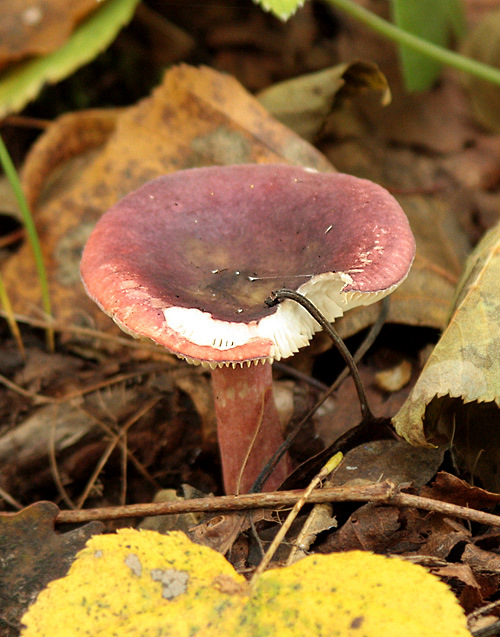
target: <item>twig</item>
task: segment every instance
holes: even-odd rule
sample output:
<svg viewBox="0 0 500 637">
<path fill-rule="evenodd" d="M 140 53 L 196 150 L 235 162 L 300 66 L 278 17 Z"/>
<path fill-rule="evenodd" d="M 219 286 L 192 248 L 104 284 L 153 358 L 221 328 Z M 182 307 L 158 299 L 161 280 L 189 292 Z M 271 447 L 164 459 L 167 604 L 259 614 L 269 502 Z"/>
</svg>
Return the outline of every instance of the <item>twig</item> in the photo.
<svg viewBox="0 0 500 637">
<path fill-rule="evenodd" d="M 56 523 L 80 523 L 92 520 L 105 520 L 156 515 L 165 515 L 192 512 L 220 512 L 267 508 L 291 507 L 303 496 L 304 490 L 293 490 L 241 495 L 199 498 L 178 502 L 150 503 L 72 511 L 61 511 L 56 517 Z M 399 506 L 407 506 L 440 513 L 448 516 L 466 519 L 488 525 L 500 527 L 500 516 L 465 507 L 423 497 L 399 492 L 397 487 L 388 481 L 360 486 L 344 486 L 327 488 L 313 491 L 309 497 L 308 502 L 313 504 L 318 503 L 346 501 L 357 502 L 376 502 Z"/>
<path fill-rule="evenodd" d="M 110 442 L 98 462 L 91 475 L 83 492 L 80 496 L 77 503 L 77 508 L 80 509 L 88 497 L 95 484 L 98 477 L 115 448 L 119 443 L 121 437 L 126 434 L 130 427 L 135 424 L 138 420 L 156 405 L 162 397 L 160 396 L 156 396 L 147 403 L 128 420 Z"/>
<path fill-rule="evenodd" d="M 143 350 L 154 352 L 163 360 L 167 363 L 173 364 L 179 361 L 178 359 L 150 341 L 136 340 L 129 337 L 122 336 L 90 328 L 83 327 L 75 325 L 68 325 L 62 324 L 51 318 L 40 319 L 33 317 L 29 317 L 23 314 L 13 313 L 12 315 L 17 322 L 26 324 L 32 327 L 44 329 L 52 329 L 57 333 L 67 333 L 79 336 L 86 336 L 97 340 L 108 341 L 122 345 L 127 348 Z M 7 318 L 7 314 L 4 309 L 0 309 L 0 317 Z"/>
<path fill-rule="evenodd" d="M 373 414 L 369 406 L 367 398 L 354 360 L 349 350 L 333 326 L 309 298 L 293 289 L 282 288 L 271 292 L 265 303 L 271 307 L 285 299 L 292 300 L 301 305 L 314 319 L 323 329 L 328 335 L 343 358 L 350 371 L 357 392 L 360 405 L 363 422 L 374 420 Z"/>
<path fill-rule="evenodd" d="M 59 397 L 55 397 L 29 392 L 4 376 L 0 373 L 0 383 L 15 392 L 23 396 L 32 400 L 37 404 L 61 404 L 94 392 L 115 384 L 157 371 L 164 371 L 163 363 L 151 365 L 151 369 L 140 368 L 132 372 L 118 374 L 112 377 L 93 384 L 67 393 Z"/>
<path fill-rule="evenodd" d="M 48 441 L 48 452 L 50 471 L 55 484 L 61 497 L 69 508 L 75 510 L 76 506 L 73 502 L 69 494 L 65 488 L 59 470 L 56 454 L 55 436 L 57 424 L 57 412 L 59 411 L 59 407 L 55 406 L 55 413 L 51 421 L 50 434 Z"/>
<path fill-rule="evenodd" d="M 255 571 L 250 582 L 251 586 L 255 584 L 260 575 L 264 572 L 271 561 L 276 551 L 285 537 L 293 522 L 296 518 L 302 507 L 305 505 L 314 489 L 319 485 L 321 481 L 325 478 L 338 466 L 342 459 L 342 454 L 338 453 L 330 459 L 313 479 L 303 493 L 301 497 L 295 504 L 293 508 L 288 515 L 285 521 L 274 538 L 264 556 Z"/>
<path fill-rule="evenodd" d="M 8 503 L 14 508 L 18 510 L 19 510 L 23 509 L 23 505 L 1 487 L 0 488 L 0 500 L 2 499 L 6 501 Z"/>
<path fill-rule="evenodd" d="M 280 361 L 273 361 L 273 368 L 295 379 L 306 383 L 310 386 L 318 391 L 323 392 L 328 390 L 329 386 L 320 381 L 313 377 L 305 373 L 300 370 L 295 368 L 288 364 L 284 363 Z"/>
<path fill-rule="evenodd" d="M 139 473 L 149 482 L 156 491 L 160 490 L 161 486 L 149 473 L 144 466 L 134 455 L 128 448 L 124 441 L 120 438 L 118 442 L 119 447 L 127 457 L 127 460 L 131 462 Z M 111 439 L 115 437 L 115 432 L 104 422 L 98 418 L 90 411 L 84 408 L 85 407 L 79 404 L 79 410 L 93 420 L 99 428 L 101 428 L 106 435 Z"/>
<path fill-rule="evenodd" d="M 283 456 L 290 448 L 305 424 L 334 391 L 336 390 L 349 374 L 349 367 L 345 367 L 333 384 L 323 393 L 312 407 L 300 420 L 293 428 L 283 443 L 264 467 L 251 489 L 250 493 L 257 493 L 261 491 L 263 485 L 278 463 Z M 385 297 L 381 303 L 381 309 L 378 317 L 365 338 L 353 356 L 353 360 L 357 364 L 370 348 L 373 344 L 378 336 L 387 318 L 389 309 L 390 297 Z"/>
</svg>

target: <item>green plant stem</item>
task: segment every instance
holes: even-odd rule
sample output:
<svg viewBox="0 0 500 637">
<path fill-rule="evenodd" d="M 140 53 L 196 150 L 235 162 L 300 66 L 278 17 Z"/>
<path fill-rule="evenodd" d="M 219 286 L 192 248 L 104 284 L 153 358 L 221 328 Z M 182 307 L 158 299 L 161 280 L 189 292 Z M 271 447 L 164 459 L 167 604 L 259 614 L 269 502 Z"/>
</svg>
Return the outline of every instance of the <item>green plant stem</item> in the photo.
<svg viewBox="0 0 500 637">
<path fill-rule="evenodd" d="M 36 267 L 41 289 L 43 308 L 47 316 L 51 317 L 51 307 L 47 276 L 40 244 L 36 228 L 23 191 L 17 172 L 1 136 L 0 137 L 0 162 L 14 192 L 23 218 L 23 222 L 31 245 L 34 253 Z M 49 326 L 46 331 L 47 344 L 50 351 L 54 351 L 54 330 Z"/>
<path fill-rule="evenodd" d="M 500 86 L 500 70 L 436 45 L 408 32 L 403 30 L 350 0 L 326 0 L 334 7 L 346 13 L 388 39 L 402 45 L 407 46 L 444 64 L 496 84 Z"/>
</svg>

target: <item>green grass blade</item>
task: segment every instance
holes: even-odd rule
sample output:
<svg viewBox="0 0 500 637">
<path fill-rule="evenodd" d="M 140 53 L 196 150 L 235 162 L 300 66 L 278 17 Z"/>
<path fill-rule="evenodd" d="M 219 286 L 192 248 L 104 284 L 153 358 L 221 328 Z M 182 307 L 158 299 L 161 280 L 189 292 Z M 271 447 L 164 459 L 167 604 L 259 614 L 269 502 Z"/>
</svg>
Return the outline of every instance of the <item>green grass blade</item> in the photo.
<svg viewBox="0 0 500 637">
<path fill-rule="evenodd" d="M 17 172 L 1 136 L 0 137 L 0 162 L 16 197 L 22 216 L 25 229 L 29 240 L 33 250 L 41 291 L 43 308 L 46 315 L 51 317 L 51 307 L 47 276 L 40 244 L 36 228 L 23 191 Z M 53 351 L 55 343 L 53 329 L 49 327 L 46 331 L 47 343 L 50 351 Z"/>
<path fill-rule="evenodd" d="M 78 68 L 91 61 L 114 40 L 118 32 L 132 17 L 139 0 L 107 0 L 76 28 L 64 45 L 51 53 L 20 63 L 0 74 L 0 117 L 21 110 L 28 102 L 36 97 L 46 83 L 55 83 L 71 74 Z"/>
</svg>

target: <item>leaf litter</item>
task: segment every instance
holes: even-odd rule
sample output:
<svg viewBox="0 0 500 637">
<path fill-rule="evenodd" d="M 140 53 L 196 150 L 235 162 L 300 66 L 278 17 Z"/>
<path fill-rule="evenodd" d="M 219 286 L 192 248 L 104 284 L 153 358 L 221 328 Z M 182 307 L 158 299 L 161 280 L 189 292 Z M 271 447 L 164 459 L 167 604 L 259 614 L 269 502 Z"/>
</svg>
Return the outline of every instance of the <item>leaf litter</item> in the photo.
<svg viewBox="0 0 500 637">
<path fill-rule="evenodd" d="M 393 297 L 388 324 L 360 368 L 376 415 L 397 418 L 399 431 L 426 444 L 429 433 L 441 433 L 439 449 L 414 449 L 401 440 L 371 441 L 349 452 L 333 480 L 335 484 L 361 485 L 389 479 L 409 493 L 492 512 L 498 504 L 496 391 L 488 393 L 489 377 L 495 378 L 492 342 L 482 322 L 475 326 L 459 316 L 463 304 L 470 313 L 478 303 L 474 294 L 486 294 L 494 314 L 494 268 L 491 283 L 482 284 L 489 274 L 482 266 L 495 256 L 494 229 L 467 263 L 470 247 L 486 227 L 494 225 L 498 183 L 498 139 L 475 128 L 455 77 L 445 73 L 439 86 L 423 96 L 405 96 L 395 72 L 396 58 L 390 50 L 352 24 L 327 40 L 308 4 L 288 24 L 271 23 L 255 6 L 244 18 L 233 7 L 222 11 L 209 3 L 194 18 L 182 8 L 166 16 L 194 41 L 206 38 L 214 50 L 211 68 L 182 65 L 169 69 L 153 94 L 127 109 L 92 111 L 62 115 L 35 144 L 24 164 L 24 185 L 33 206 L 50 273 L 56 325 L 60 334 L 58 357 L 50 360 L 30 323 L 47 320 L 35 312 L 39 294 L 29 251 L 25 244 L 1 264 L 17 312 L 25 317 L 29 346 L 26 368 L 7 346 L 0 357 L 0 373 L 9 383 L 0 386 L 2 470 L 0 484 L 4 512 L 47 498 L 68 509 L 87 498 L 85 507 L 151 501 L 161 487 L 195 486 L 205 494 L 220 493 L 212 406 L 205 373 L 143 346 L 127 345 L 85 297 L 77 279 L 78 255 L 94 222 L 119 197 L 156 175 L 189 166 L 214 163 L 287 161 L 327 170 L 336 169 L 376 180 L 394 193 L 409 216 L 417 238 L 417 254 L 411 276 Z M 309 510 L 299 517 L 278 554 L 276 565 L 284 564 L 294 540 L 306 537 L 311 554 L 359 549 L 397 555 L 432 570 L 450 586 L 475 625 L 498 593 L 500 536 L 497 527 L 466 523 L 448 514 L 370 502 L 363 505 L 335 503 L 317 523 L 308 522 Z M 338 49 L 346 60 L 359 58 L 361 52 L 388 80 L 393 100 L 391 106 L 380 106 L 380 91 L 362 95 L 339 90 L 329 94 L 309 129 L 316 148 L 274 119 L 244 87 L 259 91 L 293 76 L 336 67 Z M 216 513 L 181 523 L 197 542 L 217 548 L 243 574 L 253 571 L 283 519 L 283 512 L 262 510 L 249 513 Z M 298 463 L 329 445 L 359 422 L 359 409 L 349 380 L 315 415 L 294 453 Z M 487 378 L 483 387 L 469 400 L 482 375 L 441 375 L 424 380 L 453 324 L 472 333 L 459 348 Z M 328 385 L 341 367 L 337 356 L 320 334 L 310 347 L 293 360 L 302 373 Z M 295 421 L 315 402 L 318 390 L 306 380 L 288 376 L 285 367 L 275 376 L 287 395 L 281 407 L 284 422 Z M 362 309 L 338 321 L 339 330 L 354 349 L 378 310 Z M 32 554 L 28 563 L 38 579 L 34 591 L 60 576 L 81 546 L 74 546 L 68 560 L 57 546 L 50 551 L 61 571 L 39 579 L 45 556 Z M 157 591 L 169 586 L 183 596 L 188 568 L 173 580 L 167 566 L 158 566 Z M 393 387 L 376 380 L 376 374 L 403 364 L 410 369 L 410 381 Z M 27 605 L 26 597 L 0 613 L 0 620 L 12 636 Z M 241 580 L 231 573 L 229 581 L 219 574 L 215 590 L 241 596 Z M 136 551 L 128 551 L 128 576 L 143 577 Z M 37 531 L 20 529 L 14 533 L 29 547 Z M 9 562 L 9 584 L 21 578 L 21 564 Z M 450 309 L 464 266 L 466 270 L 451 320 Z M 480 483 L 482 490 L 452 475 L 450 471 Z M 106 523 L 107 532 L 128 523 L 118 520 Z M 13 513 L 0 516 L 0 529 L 5 530 Z M 414 406 L 418 382 L 427 384 Z M 259 42 L 252 51 L 240 45 L 247 41 Z M 39 516 L 32 507 L 16 515 Z M 484 613 L 489 619 L 499 613 L 494 607 Z M 254 38 L 265 29 L 273 38 Z M 431 349 L 444 329 L 438 348 Z M 484 338 L 487 353 L 478 348 Z"/>
</svg>

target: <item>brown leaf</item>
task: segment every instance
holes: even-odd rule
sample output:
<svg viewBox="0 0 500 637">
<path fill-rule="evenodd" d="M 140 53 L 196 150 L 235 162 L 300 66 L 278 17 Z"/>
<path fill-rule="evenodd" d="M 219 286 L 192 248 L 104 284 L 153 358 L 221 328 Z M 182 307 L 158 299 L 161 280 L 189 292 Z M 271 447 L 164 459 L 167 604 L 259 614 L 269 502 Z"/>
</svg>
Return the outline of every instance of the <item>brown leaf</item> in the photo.
<svg viewBox="0 0 500 637">
<path fill-rule="evenodd" d="M 490 596 L 482 591 L 483 586 L 479 582 L 475 574 L 468 564 L 451 563 L 446 566 L 431 569 L 433 573 L 444 579 L 450 587 L 458 589 L 457 592 L 460 591 L 460 601 L 462 606 L 469 612 L 481 605 L 484 599 Z"/>
<path fill-rule="evenodd" d="M 42 3 L 32 3 L 25 0 L 9 0 L 9 2 L 3 2 L 0 11 L 0 69 L 21 59 L 34 56 L 44 55 L 59 48 L 67 39 L 76 25 L 88 14 L 97 8 L 96 0 L 73 0 L 69 3 L 65 0 L 46 0 Z"/>
<path fill-rule="evenodd" d="M 3 618 L 13 624 L 18 621 L 39 593 L 49 582 L 66 574 L 78 551 L 82 549 L 89 538 L 93 535 L 101 533 L 104 524 L 97 522 L 92 522 L 78 529 L 57 535 L 54 530 L 54 520 L 59 510 L 55 504 L 48 502 L 40 502 L 30 506 L 16 514 L 0 514 L 0 607 Z"/>
<path fill-rule="evenodd" d="M 332 485 L 336 486 L 362 480 L 369 482 L 388 480 L 397 485 L 405 484 L 417 486 L 425 484 L 433 476 L 442 462 L 444 450 L 436 449 L 416 448 L 401 440 L 377 440 L 357 447 L 346 454 L 344 460 L 335 473 Z"/>
<path fill-rule="evenodd" d="M 430 486 L 426 486 L 420 491 L 420 495 L 430 498 L 447 502 L 461 506 L 465 506 L 480 510 L 485 508 L 497 506 L 500 502 L 500 495 L 475 486 L 473 486 L 453 475 L 446 472 L 439 472 L 433 482 Z"/>
<path fill-rule="evenodd" d="M 462 554 L 462 562 L 468 564 L 475 569 L 494 572 L 498 573 L 500 570 L 500 555 L 491 551 L 486 551 L 479 548 L 473 544 L 468 543 L 465 548 Z"/>
<path fill-rule="evenodd" d="M 447 559 L 455 548 L 469 542 L 470 534 L 463 525 L 462 523 L 435 513 L 418 513 L 411 525 L 413 533 L 418 534 L 423 541 L 417 550 L 418 555 L 425 555 L 440 558 Z"/>
<path fill-rule="evenodd" d="M 281 82 L 265 89 L 258 94 L 258 100 L 266 109 L 280 121 L 309 141 L 313 141 L 324 126 L 333 109 L 336 100 L 343 97 L 351 97 L 359 93 L 373 91 L 381 93 L 381 102 L 386 105 L 390 100 L 390 91 L 386 79 L 376 65 L 366 62 L 357 61 L 350 63 L 340 64 L 330 68 Z"/>
<path fill-rule="evenodd" d="M 321 546 L 321 552 L 331 552 L 353 550 L 357 549 L 367 551 L 384 552 L 395 534 L 402 528 L 399 518 L 399 510 L 395 507 L 378 506 L 370 503 L 360 507 L 339 530 L 332 534 L 328 538 Z"/>
</svg>

